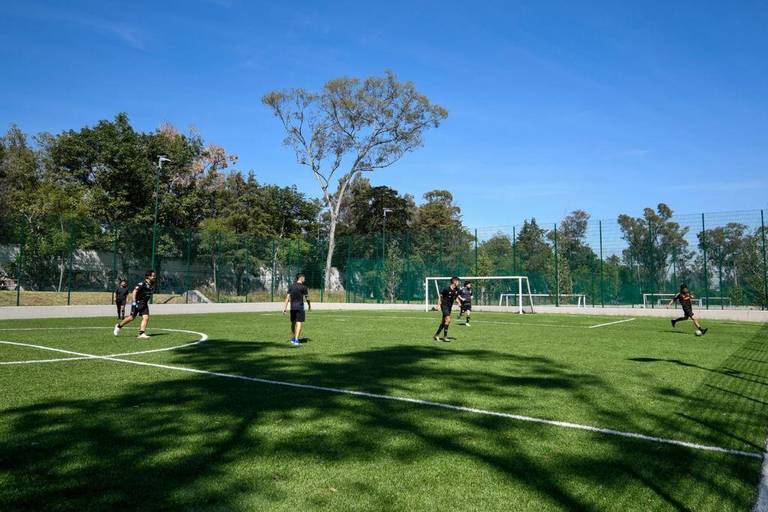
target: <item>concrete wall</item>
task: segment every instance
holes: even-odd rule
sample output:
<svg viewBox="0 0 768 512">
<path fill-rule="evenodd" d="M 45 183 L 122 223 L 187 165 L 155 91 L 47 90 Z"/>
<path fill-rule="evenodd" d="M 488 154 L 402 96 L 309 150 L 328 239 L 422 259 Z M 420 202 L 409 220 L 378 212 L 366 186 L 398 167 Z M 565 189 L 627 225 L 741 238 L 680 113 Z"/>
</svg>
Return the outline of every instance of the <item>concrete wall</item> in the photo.
<svg viewBox="0 0 768 512">
<path fill-rule="evenodd" d="M 0 320 L 19 319 L 92 317 L 115 317 L 115 307 L 108 305 L 98 306 L 40 306 L 0 307 Z M 282 302 L 270 303 L 221 303 L 199 304 L 159 304 L 149 306 L 153 315 L 175 315 L 238 312 L 281 312 Z M 535 312 L 542 313 L 631 317 L 659 317 L 670 318 L 680 313 L 680 310 L 662 308 L 648 309 L 625 307 L 586 307 L 582 308 L 570 307 L 538 306 Z M 700 319 L 764 322 L 768 323 L 768 311 L 740 309 L 694 309 L 696 314 Z M 373 304 L 313 303 L 313 309 L 323 311 L 332 310 L 403 311 L 423 311 L 424 304 Z M 514 312 L 514 308 L 494 306 L 475 306 L 474 311 Z"/>
</svg>

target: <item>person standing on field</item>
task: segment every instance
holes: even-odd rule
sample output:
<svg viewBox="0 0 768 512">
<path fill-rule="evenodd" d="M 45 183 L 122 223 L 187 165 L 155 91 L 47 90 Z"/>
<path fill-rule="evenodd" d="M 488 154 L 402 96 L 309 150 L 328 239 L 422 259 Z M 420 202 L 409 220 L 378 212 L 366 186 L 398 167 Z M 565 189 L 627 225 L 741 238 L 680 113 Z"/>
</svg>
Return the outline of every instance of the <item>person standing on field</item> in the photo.
<svg viewBox="0 0 768 512">
<path fill-rule="evenodd" d="M 454 276 L 447 287 L 442 290 L 438 298 L 438 308 L 441 312 L 441 322 L 436 332 L 432 338 L 436 341 L 449 341 L 448 331 L 451 321 L 451 313 L 453 305 L 457 300 L 461 300 L 460 293 L 458 287 L 460 279 Z M 442 330 L 444 336 L 440 336 Z"/>
<path fill-rule="evenodd" d="M 125 320 L 125 313 L 127 298 L 131 291 L 132 290 L 128 288 L 126 279 L 120 279 L 118 286 L 114 293 L 114 301 L 116 305 L 117 309 L 117 316 L 119 321 Z"/>
<path fill-rule="evenodd" d="M 292 336 L 290 343 L 295 346 L 301 346 L 300 338 L 302 326 L 306 319 L 306 315 L 304 307 L 305 300 L 309 311 L 311 311 L 311 303 L 308 296 L 308 289 L 305 284 L 305 277 L 303 273 L 298 273 L 294 283 L 289 289 L 284 304 L 283 314 L 287 314 L 290 305 L 290 310 L 291 332 Z"/>
<path fill-rule="evenodd" d="M 113 332 L 114 336 L 118 336 L 122 328 L 134 320 L 138 315 L 142 317 L 138 337 L 140 339 L 148 339 L 151 337 L 146 334 L 146 330 L 149 319 L 149 302 L 154 292 L 154 285 L 157 278 L 155 270 L 148 270 L 145 274 L 144 280 L 138 283 L 133 290 L 130 315 L 115 325 Z"/>
</svg>

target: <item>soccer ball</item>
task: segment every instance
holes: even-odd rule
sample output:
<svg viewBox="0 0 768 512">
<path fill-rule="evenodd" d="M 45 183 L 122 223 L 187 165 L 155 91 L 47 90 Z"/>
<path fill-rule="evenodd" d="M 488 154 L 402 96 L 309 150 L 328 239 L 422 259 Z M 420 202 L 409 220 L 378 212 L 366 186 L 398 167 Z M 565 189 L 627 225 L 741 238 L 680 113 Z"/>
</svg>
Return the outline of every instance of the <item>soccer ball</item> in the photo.
<svg viewBox="0 0 768 512">
<path fill-rule="evenodd" d="M 701 330 L 697 329 L 695 332 L 695 335 L 698 336 L 702 336 L 703 334 Z"/>
</svg>

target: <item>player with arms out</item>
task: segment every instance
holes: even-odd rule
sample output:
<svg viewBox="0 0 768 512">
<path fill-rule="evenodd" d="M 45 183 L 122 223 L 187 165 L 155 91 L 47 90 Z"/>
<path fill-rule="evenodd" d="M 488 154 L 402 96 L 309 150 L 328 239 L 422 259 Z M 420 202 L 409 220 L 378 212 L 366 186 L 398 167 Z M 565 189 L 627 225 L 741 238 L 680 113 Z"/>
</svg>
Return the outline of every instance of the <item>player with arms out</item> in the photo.
<svg viewBox="0 0 768 512">
<path fill-rule="evenodd" d="M 125 313 L 127 298 L 130 293 L 131 293 L 131 289 L 128 288 L 126 280 L 121 278 L 119 282 L 118 286 L 114 292 L 114 302 L 117 308 L 117 316 L 119 321 L 122 321 L 126 317 Z"/>
<path fill-rule="evenodd" d="M 139 331 L 138 338 L 143 339 L 148 339 L 151 337 L 146 334 L 146 329 L 150 318 L 149 311 L 149 302 L 154 292 L 154 286 L 157 278 L 155 270 L 148 270 L 145 274 L 144 280 L 138 283 L 133 290 L 130 315 L 114 326 L 113 334 L 117 337 L 123 327 L 133 321 L 136 317 L 141 316 L 142 318 Z"/>
<path fill-rule="evenodd" d="M 448 331 L 451 321 L 451 313 L 452 307 L 456 300 L 461 300 L 458 287 L 459 283 L 459 278 L 454 276 L 451 280 L 450 284 L 445 288 L 441 292 L 438 299 L 438 309 L 440 309 L 442 318 L 438 329 L 433 337 L 434 341 L 449 341 Z M 441 331 L 445 334 L 440 338 Z"/>
<path fill-rule="evenodd" d="M 667 307 L 671 307 L 676 300 L 682 307 L 684 316 L 671 320 L 671 323 L 674 329 L 677 323 L 688 319 L 692 320 L 697 330 L 696 335 L 704 335 L 709 330 L 705 328 L 702 328 L 698 321 L 694 316 L 692 308 L 692 300 L 694 297 L 685 284 L 680 285 L 680 292 L 671 299 Z"/>
<path fill-rule="evenodd" d="M 308 310 L 311 311 L 311 303 L 308 296 L 308 289 L 305 284 L 305 277 L 303 273 L 297 274 L 295 283 L 289 289 L 284 304 L 283 314 L 286 314 L 290 305 L 291 332 L 292 336 L 290 343 L 296 346 L 301 346 L 300 337 L 302 326 L 306 318 L 304 307 L 305 299 L 308 306 Z"/>
<path fill-rule="evenodd" d="M 464 286 L 459 292 L 459 296 L 461 301 L 460 306 L 459 319 L 462 315 L 466 314 L 466 319 L 463 325 L 469 327 L 470 325 L 470 319 L 472 307 L 472 283 L 469 281 L 465 281 Z"/>
</svg>

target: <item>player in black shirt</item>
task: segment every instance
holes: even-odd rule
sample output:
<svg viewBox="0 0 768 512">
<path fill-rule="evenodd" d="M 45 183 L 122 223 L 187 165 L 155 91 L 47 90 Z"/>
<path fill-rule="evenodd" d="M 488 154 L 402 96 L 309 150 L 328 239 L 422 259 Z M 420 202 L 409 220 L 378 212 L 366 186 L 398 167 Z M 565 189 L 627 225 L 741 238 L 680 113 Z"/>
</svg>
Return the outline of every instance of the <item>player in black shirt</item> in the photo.
<svg viewBox="0 0 768 512">
<path fill-rule="evenodd" d="M 128 295 L 132 291 L 128 288 L 126 279 L 120 279 L 119 284 L 114 293 L 114 301 L 117 308 L 117 312 L 118 320 L 123 320 L 125 317 L 125 308 Z"/>
<path fill-rule="evenodd" d="M 156 281 L 156 272 L 153 270 L 148 270 L 145 274 L 144 280 L 138 283 L 133 290 L 130 315 L 117 324 L 115 326 L 113 333 L 117 337 L 121 329 L 126 325 L 134 320 L 138 316 L 142 317 L 139 331 L 138 338 L 143 339 L 148 339 L 149 337 L 146 333 L 146 329 L 149 319 L 149 301 L 154 291 L 153 287 Z"/>
<path fill-rule="evenodd" d="M 291 332 L 292 336 L 290 343 L 294 345 L 300 345 L 300 336 L 303 322 L 305 322 L 306 316 L 304 308 L 305 299 L 309 309 L 311 312 L 311 303 L 308 296 L 308 289 L 305 285 L 305 278 L 304 274 L 300 273 L 296 277 L 296 281 L 289 289 L 284 304 L 283 314 L 286 314 L 290 305 Z"/>
<path fill-rule="evenodd" d="M 464 286 L 459 292 L 459 296 L 461 300 L 460 306 L 459 319 L 464 314 L 466 314 L 466 319 L 464 325 L 468 327 L 470 326 L 470 321 L 472 305 L 471 301 L 472 299 L 472 283 L 469 281 L 465 281 Z"/>
<path fill-rule="evenodd" d="M 702 328 L 698 321 L 694 316 L 692 308 L 692 299 L 695 297 L 690 292 L 686 284 L 682 284 L 680 288 L 680 292 L 671 299 L 667 307 L 671 307 L 676 300 L 682 307 L 684 316 L 671 320 L 672 327 L 675 327 L 678 322 L 691 319 L 695 326 L 701 333 L 702 335 L 707 333 L 708 329 Z"/>
<path fill-rule="evenodd" d="M 442 316 L 441 323 L 433 338 L 434 340 L 447 341 L 449 340 L 448 331 L 451 321 L 451 312 L 453 304 L 457 299 L 461 300 L 459 294 L 458 286 L 459 284 L 459 277 L 452 277 L 449 285 L 441 291 L 438 304 Z M 441 331 L 444 331 L 444 337 L 440 337 Z"/>
</svg>

